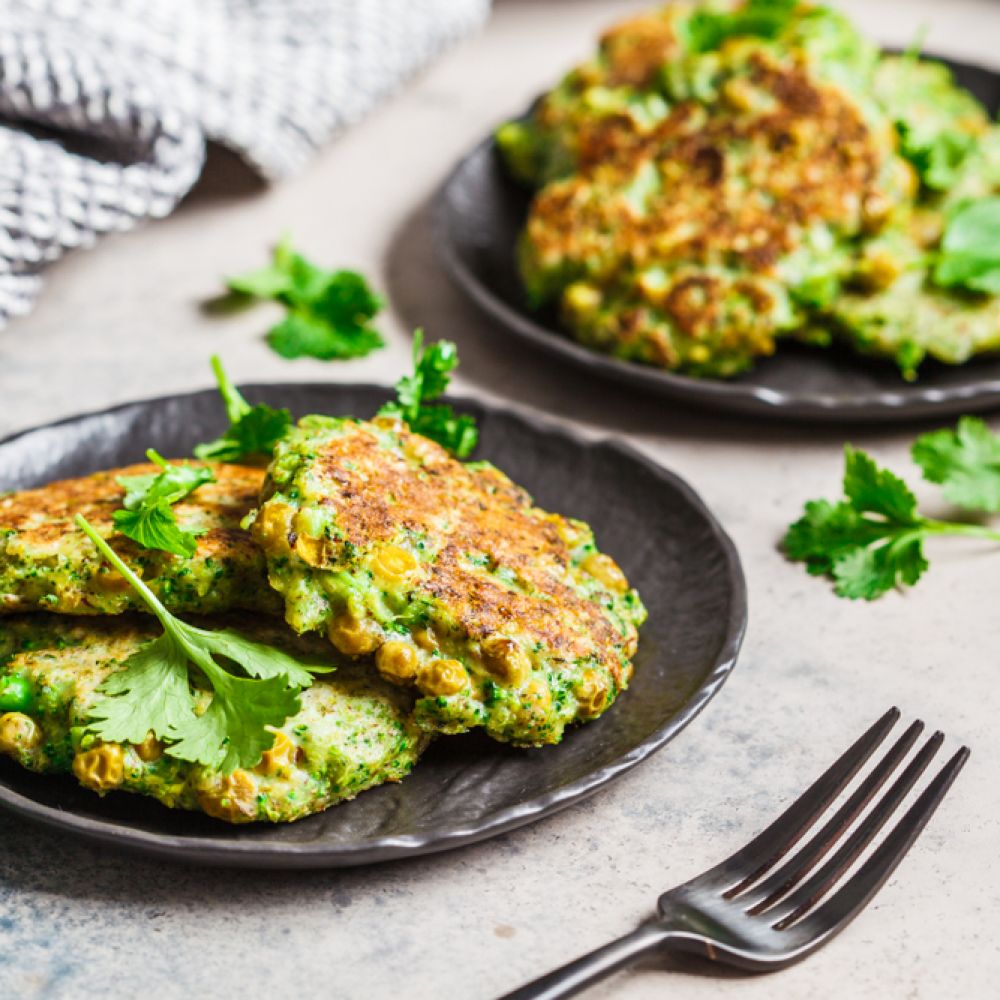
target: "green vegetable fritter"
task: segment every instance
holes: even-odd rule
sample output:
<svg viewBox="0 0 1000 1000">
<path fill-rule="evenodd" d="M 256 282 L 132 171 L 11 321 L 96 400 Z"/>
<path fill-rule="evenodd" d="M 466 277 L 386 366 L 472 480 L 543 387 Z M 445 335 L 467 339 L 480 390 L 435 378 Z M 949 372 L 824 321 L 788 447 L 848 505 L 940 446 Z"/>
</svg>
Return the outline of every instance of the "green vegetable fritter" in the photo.
<svg viewBox="0 0 1000 1000">
<path fill-rule="evenodd" d="M 385 415 L 371 422 L 308 416 L 277 446 L 251 534 L 266 554 L 272 586 L 284 596 L 287 621 L 297 633 L 323 631 L 343 654 L 372 655 L 381 675 L 420 692 L 415 717 L 427 729 L 456 733 L 479 725 L 496 738 L 525 746 L 558 742 L 567 724 L 599 716 L 628 684 L 644 607 L 613 560 L 596 549 L 592 532 L 585 524 L 537 509 L 523 491 L 488 463 L 462 463 L 397 419 Z"/>
<path fill-rule="evenodd" d="M 410 771 L 430 737 L 411 720 L 412 695 L 378 678 L 367 665 L 343 663 L 301 693 L 301 710 L 276 729 L 274 743 L 253 768 L 239 768 L 227 774 L 165 755 L 163 744 L 151 736 L 139 744 L 102 742 L 88 732 L 87 721 L 102 682 L 122 669 L 123 662 L 158 635 L 157 623 L 138 616 L 77 619 L 40 614 L 0 618 L 0 750 L 31 770 L 74 774 L 82 785 L 102 794 L 118 789 L 151 796 L 171 808 L 198 810 L 228 822 L 290 821 L 321 810 L 386 781 L 398 781 Z M 233 625 L 262 642 L 331 655 L 329 644 L 294 637 L 283 625 L 229 618 L 218 625 Z M 200 688 L 195 692 L 204 705 L 210 694 Z"/>
<path fill-rule="evenodd" d="M 146 610 L 127 582 L 101 558 L 94 546 L 72 520 L 77 513 L 85 516 L 172 612 L 212 613 L 238 608 L 280 615 L 280 601 L 268 586 L 264 559 L 239 522 L 256 503 L 264 473 L 259 469 L 234 465 L 211 465 L 215 478 L 169 508 L 182 530 L 197 533 L 194 553 L 190 558 L 145 547 L 115 531 L 114 512 L 123 506 L 126 490 L 117 480 L 161 473 L 155 464 L 142 464 L 49 484 L 43 487 L 0 496 L 0 615 L 35 610 L 74 615 L 116 614 L 131 610 Z"/>
<path fill-rule="evenodd" d="M 496 140 L 512 174 L 537 190 L 519 248 L 520 270 L 531 302 L 556 306 L 564 326 L 581 342 L 614 355 L 693 375 L 730 377 L 773 351 L 782 336 L 823 344 L 837 337 L 867 354 L 892 357 L 909 378 L 926 356 L 951 364 L 1000 347 L 1000 317 L 995 295 L 984 293 L 981 256 L 968 269 L 936 267 L 942 238 L 954 214 L 969 202 L 1000 192 L 1000 132 L 973 97 L 955 85 L 946 67 L 911 55 L 883 57 L 838 11 L 792 0 L 675 3 L 618 25 L 603 35 L 598 53 L 547 94 L 527 119 L 502 126 Z M 973 272 L 966 282 L 941 278 Z"/>
</svg>

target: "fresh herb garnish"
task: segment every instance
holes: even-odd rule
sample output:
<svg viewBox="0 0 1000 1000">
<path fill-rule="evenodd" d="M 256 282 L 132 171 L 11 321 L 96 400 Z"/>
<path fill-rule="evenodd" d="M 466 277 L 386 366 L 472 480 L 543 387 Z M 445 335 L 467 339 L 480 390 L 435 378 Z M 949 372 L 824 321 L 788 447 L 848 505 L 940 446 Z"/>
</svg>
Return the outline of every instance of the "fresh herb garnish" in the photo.
<svg viewBox="0 0 1000 1000">
<path fill-rule="evenodd" d="M 788 24 L 799 0 L 748 0 L 743 6 L 731 11 L 696 11 L 687 21 L 684 27 L 685 45 L 689 51 L 699 54 L 717 50 L 730 38 L 750 36 L 771 39 L 778 37 Z"/>
<path fill-rule="evenodd" d="M 275 248 L 270 265 L 254 272 L 227 279 L 227 285 L 232 291 L 257 298 L 278 301 L 287 308 L 287 316 L 267 333 L 267 340 L 273 350 L 285 358 L 313 357 L 323 360 L 361 357 L 385 345 L 382 337 L 369 323 L 383 306 L 382 300 L 374 294 L 363 276 L 350 270 L 326 270 L 315 265 L 293 250 L 286 237 Z"/>
<path fill-rule="evenodd" d="M 445 392 L 458 362 L 456 346 L 451 342 L 442 340 L 429 345 L 424 350 L 422 330 L 414 332 L 413 349 L 413 374 L 402 377 L 396 384 L 397 401 L 386 404 L 380 409 L 379 414 L 399 417 L 415 432 L 434 440 L 460 458 L 466 458 L 476 446 L 478 434 L 474 418 L 466 414 L 457 415 L 449 404 L 429 404 Z"/>
<path fill-rule="evenodd" d="M 928 481 L 942 485 L 944 496 L 951 502 L 966 509 L 990 513 L 1000 513 L 1000 435 L 994 434 L 982 420 L 972 417 L 962 417 L 954 430 L 946 429 L 925 434 L 916 441 L 912 449 L 912 456 Z"/>
<path fill-rule="evenodd" d="M 218 356 L 213 356 L 211 362 L 221 396 L 225 404 L 230 426 L 220 438 L 197 446 L 194 450 L 195 457 L 222 462 L 234 462 L 249 458 L 271 456 L 275 445 L 292 425 L 292 417 L 287 409 L 275 409 L 263 404 L 252 406 L 247 402 L 229 379 Z"/>
<path fill-rule="evenodd" d="M 216 481 L 211 469 L 200 466 L 172 465 L 151 448 L 147 453 L 149 460 L 161 468 L 161 472 L 135 476 L 119 476 L 117 481 L 125 490 L 123 509 L 115 510 L 112 516 L 116 530 L 146 548 L 161 550 L 189 558 L 195 553 L 197 536 L 203 532 L 198 529 L 181 529 L 171 506 L 183 499 L 204 484 Z"/>
<path fill-rule="evenodd" d="M 925 187 L 934 191 L 948 191 L 958 182 L 960 172 L 968 155 L 975 147 L 975 139 L 970 135 L 951 129 L 922 131 L 919 127 L 911 127 L 905 122 L 896 122 L 900 137 L 900 153 L 912 163 Z"/>
<path fill-rule="evenodd" d="M 331 665 L 299 657 L 250 639 L 231 629 L 212 631 L 188 625 L 173 616 L 80 514 L 74 519 L 103 555 L 125 578 L 163 627 L 164 633 L 124 661 L 123 669 L 110 675 L 97 690 L 103 697 L 91 708 L 87 729 L 103 740 L 140 744 L 150 732 L 165 743 L 165 754 L 227 773 L 238 767 L 253 767 L 273 744 L 274 734 L 267 727 L 277 728 L 300 709 L 299 691 L 312 685 L 314 674 L 333 670 Z M 206 710 L 198 715 L 189 671 L 193 664 L 212 688 L 212 699 Z"/>
<path fill-rule="evenodd" d="M 934 282 L 943 287 L 962 287 L 968 290 L 995 295 L 1000 293 L 1000 196 L 993 196 L 963 204 L 951 217 L 947 225 L 933 271 Z"/>
<path fill-rule="evenodd" d="M 806 503 L 804 516 L 790 527 L 782 543 L 789 559 L 805 562 L 809 573 L 833 578 L 838 596 L 871 600 L 902 584 L 915 585 L 928 566 L 923 549 L 925 539 L 938 535 L 966 535 L 1000 542 L 1000 533 L 982 525 L 933 520 L 918 513 L 915 495 L 903 481 L 888 470 L 879 467 L 869 455 L 848 445 L 845 449 L 844 498 L 837 502 L 816 500 Z M 1000 440 L 991 433 L 992 449 L 988 454 L 977 432 L 971 444 L 967 427 L 963 435 L 961 423 L 954 439 L 940 437 L 953 432 L 924 435 L 914 446 L 914 455 L 930 481 L 946 483 L 946 491 L 968 500 L 989 498 L 986 484 L 990 476 L 1000 476 L 996 461 Z M 968 502 L 980 510 L 996 509 Z"/>
</svg>

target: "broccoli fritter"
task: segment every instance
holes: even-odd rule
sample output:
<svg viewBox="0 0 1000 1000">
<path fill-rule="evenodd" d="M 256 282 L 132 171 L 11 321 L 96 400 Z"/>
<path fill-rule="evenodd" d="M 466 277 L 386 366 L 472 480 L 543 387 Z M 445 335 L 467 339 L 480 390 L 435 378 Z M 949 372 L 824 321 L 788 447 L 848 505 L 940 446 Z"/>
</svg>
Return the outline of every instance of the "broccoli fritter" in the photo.
<svg viewBox="0 0 1000 1000">
<path fill-rule="evenodd" d="M 430 738 L 411 719 L 413 696 L 375 676 L 365 665 L 344 663 L 301 693 L 301 710 L 275 732 L 275 742 L 253 769 L 239 769 L 224 775 L 204 766 L 174 759 L 152 735 L 139 745 L 100 742 L 87 733 L 86 721 L 100 683 L 120 668 L 126 659 L 161 633 L 157 623 L 135 615 L 81 619 L 39 614 L 0 618 L 0 750 L 27 768 L 38 772 L 71 773 L 86 787 L 102 794 L 118 789 L 153 797 L 168 807 L 201 811 L 234 824 L 253 821 L 287 822 L 325 809 L 383 782 L 401 780 L 411 769 Z M 282 624 L 229 618 L 223 622 L 262 642 L 314 652 L 329 644 L 295 637 Z"/>
<path fill-rule="evenodd" d="M 888 355 L 910 376 L 925 355 L 953 363 L 998 346 L 1000 337 L 988 303 L 932 284 L 932 255 L 952 206 L 999 190 L 1000 133 L 974 98 L 955 85 L 946 67 L 913 56 L 882 56 L 840 13 L 808 3 L 720 2 L 676 3 L 608 30 L 595 57 L 572 71 L 527 117 L 498 129 L 498 145 L 512 175 L 538 189 L 519 246 L 519 267 L 530 303 L 555 306 L 562 324 L 581 342 L 617 356 L 697 376 L 731 377 L 773 351 L 782 336 L 827 343 L 838 336 L 866 353 Z M 929 329 L 936 317 L 951 317 L 934 335 L 911 329 L 913 288 Z"/>
<path fill-rule="evenodd" d="M 268 586 L 264 559 L 239 522 L 256 503 L 263 478 L 264 470 L 234 465 L 213 465 L 216 482 L 204 485 L 172 508 L 182 529 L 200 531 L 195 554 L 191 559 L 158 550 L 148 549 L 115 532 L 111 514 L 122 505 L 124 490 L 116 481 L 118 477 L 152 474 L 160 470 L 152 464 L 140 464 L 0 496 L 0 614 L 39 610 L 65 614 L 113 614 L 146 608 L 122 577 L 102 560 L 93 544 L 74 523 L 74 515 L 82 514 L 173 612 L 210 613 L 238 608 L 280 615 L 280 601 Z"/>
<path fill-rule="evenodd" d="M 266 555 L 272 586 L 284 597 L 287 621 L 296 632 L 323 631 L 343 654 L 373 656 L 380 674 L 420 693 L 415 716 L 427 729 L 452 733 L 480 726 L 496 738 L 524 746 L 558 742 L 567 724 L 601 715 L 628 683 L 644 608 L 615 562 L 597 549 L 587 525 L 537 508 L 523 491 L 489 463 L 460 463 L 439 446 L 386 416 L 370 422 L 307 416 L 277 447 L 251 533 Z"/>
</svg>

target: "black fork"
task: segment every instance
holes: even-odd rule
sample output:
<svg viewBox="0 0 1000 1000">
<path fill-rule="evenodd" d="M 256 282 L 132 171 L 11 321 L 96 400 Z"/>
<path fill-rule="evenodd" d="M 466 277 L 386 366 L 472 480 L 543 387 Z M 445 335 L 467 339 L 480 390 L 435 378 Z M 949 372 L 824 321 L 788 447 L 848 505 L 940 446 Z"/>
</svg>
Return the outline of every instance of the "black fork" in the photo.
<svg viewBox="0 0 1000 1000">
<path fill-rule="evenodd" d="M 963 746 L 942 768 L 869 857 L 831 896 L 829 891 L 889 821 L 943 743 L 943 733 L 935 732 L 906 764 L 902 765 L 925 727 L 919 720 L 908 727 L 830 818 L 817 829 L 797 852 L 792 853 L 880 746 L 901 716 L 895 707 L 883 716 L 772 824 L 737 853 L 705 873 L 663 894 L 658 900 L 658 918 L 635 931 L 511 993 L 501 1000 L 549 1000 L 572 995 L 655 949 L 664 948 L 698 954 L 714 961 L 756 971 L 774 971 L 800 960 L 830 940 L 863 909 L 901 861 L 945 795 L 970 754 Z"/>
</svg>

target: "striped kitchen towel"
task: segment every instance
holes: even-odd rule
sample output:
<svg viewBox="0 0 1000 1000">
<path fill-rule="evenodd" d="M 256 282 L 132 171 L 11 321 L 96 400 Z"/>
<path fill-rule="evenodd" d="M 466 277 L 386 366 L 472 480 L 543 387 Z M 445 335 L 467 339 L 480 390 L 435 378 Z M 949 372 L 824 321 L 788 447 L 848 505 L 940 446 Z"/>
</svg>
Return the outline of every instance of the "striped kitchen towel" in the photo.
<svg viewBox="0 0 1000 1000">
<path fill-rule="evenodd" d="M 39 289 L 42 268 L 71 248 L 92 244 L 99 234 L 127 229 L 143 219 L 166 216 L 200 176 L 207 139 L 230 146 L 264 177 L 277 180 L 299 169 L 322 142 L 359 117 L 451 42 L 479 26 L 487 16 L 490 0 L 0 0 L 0 328 L 11 317 L 28 311 Z"/>
</svg>

